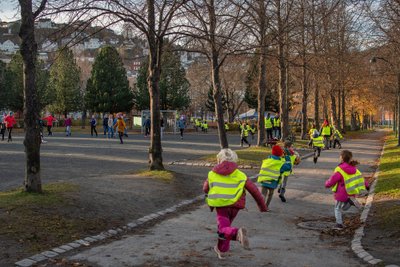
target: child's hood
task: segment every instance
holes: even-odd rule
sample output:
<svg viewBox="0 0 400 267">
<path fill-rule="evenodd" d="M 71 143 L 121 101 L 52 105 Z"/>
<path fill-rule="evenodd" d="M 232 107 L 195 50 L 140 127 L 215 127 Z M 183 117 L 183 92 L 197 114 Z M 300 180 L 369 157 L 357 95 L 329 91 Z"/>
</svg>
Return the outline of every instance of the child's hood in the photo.
<svg viewBox="0 0 400 267">
<path fill-rule="evenodd" d="M 357 168 L 356 167 L 344 162 L 340 164 L 339 167 L 341 167 L 342 170 L 348 174 L 355 174 L 357 170 Z"/>
<path fill-rule="evenodd" d="M 223 175 L 225 176 L 230 174 L 234 172 L 237 168 L 238 167 L 236 163 L 228 161 L 224 161 L 214 166 L 213 171 L 218 174 Z"/>
</svg>

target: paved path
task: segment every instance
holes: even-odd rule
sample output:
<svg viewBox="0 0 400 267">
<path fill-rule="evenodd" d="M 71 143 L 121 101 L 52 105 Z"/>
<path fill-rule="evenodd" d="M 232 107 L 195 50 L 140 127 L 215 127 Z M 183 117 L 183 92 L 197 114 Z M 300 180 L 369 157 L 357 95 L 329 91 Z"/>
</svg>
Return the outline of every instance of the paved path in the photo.
<svg viewBox="0 0 400 267">
<path fill-rule="evenodd" d="M 319 232 L 311 230 L 307 230 L 297 227 L 296 223 L 302 220 L 319 220 L 329 218 L 333 219 L 333 198 L 330 190 L 324 188 L 324 182 L 331 174 L 339 159 L 339 150 L 324 151 L 316 166 L 312 163 L 312 159 L 305 160 L 297 169 L 295 176 L 290 177 L 287 194 L 288 202 L 282 204 L 276 195 L 271 204 L 272 213 L 259 213 L 253 200 L 248 196 L 248 211 L 241 211 L 233 225 L 240 226 L 246 226 L 249 230 L 252 251 L 244 251 L 236 242 L 232 244 L 231 256 L 223 261 L 218 260 L 212 249 L 216 240 L 216 233 L 215 213 L 210 213 L 208 208 L 204 205 L 193 211 L 165 221 L 141 233 L 126 236 L 122 239 L 108 244 L 91 248 L 69 257 L 69 259 L 85 261 L 95 266 L 111 266 L 115 267 L 124 266 L 333 266 L 364 266 L 362 262 L 351 252 L 349 239 L 337 237 L 321 236 Z M 343 149 L 349 149 L 354 152 L 354 157 L 361 162 L 360 170 L 367 176 L 373 171 L 370 167 L 379 156 L 382 143 L 378 141 L 365 139 L 347 142 L 343 145 Z M 349 213 L 355 213 L 355 209 L 350 209 Z"/>
</svg>

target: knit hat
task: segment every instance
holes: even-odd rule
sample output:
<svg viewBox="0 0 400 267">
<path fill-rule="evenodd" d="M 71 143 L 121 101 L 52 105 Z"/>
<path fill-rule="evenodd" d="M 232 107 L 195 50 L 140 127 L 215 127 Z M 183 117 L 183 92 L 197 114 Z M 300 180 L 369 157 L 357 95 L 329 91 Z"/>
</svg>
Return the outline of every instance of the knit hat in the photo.
<svg viewBox="0 0 400 267">
<path fill-rule="evenodd" d="M 284 152 L 280 146 L 276 145 L 275 144 L 272 148 L 272 155 L 280 157 L 284 154 Z"/>
</svg>

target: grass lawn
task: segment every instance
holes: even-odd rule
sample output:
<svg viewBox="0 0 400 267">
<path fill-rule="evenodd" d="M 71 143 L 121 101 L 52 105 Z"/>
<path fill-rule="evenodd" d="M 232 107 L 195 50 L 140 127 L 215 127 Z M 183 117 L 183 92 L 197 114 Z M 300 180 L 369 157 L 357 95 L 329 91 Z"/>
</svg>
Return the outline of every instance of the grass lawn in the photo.
<svg viewBox="0 0 400 267">
<path fill-rule="evenodd" d="M 82 218 L 73 215 L 76 210 L 76 203 L 73 202 L 73 196 L 80 189 L 77 185 L 66 183 L 54 183 L 43 186 L 43 194 L 31 193 L 27 193 L 20 189 L 4 192 L 0 192 L 0 229 L 0 237 L 17 243 L 26 248 L 27 252 L 34 253 L 42 251 L 58 245 L 78 239 L 89 232 L 104 227 L 104 223 L 92 218 Z"/>
<path fill-rule="evenodd" d="M 380 161 L 378 182 L 375 191 L 376 195 L 375 196 L 379 203 L 383 205 L 382 208 L 378 209 L 376 218 L 381 221 L 383 227 L 393 229 L 400 237 L 400 164 L 400 147 L 397 146 L 397 140 L 393 135 L 389 135 L 384 149 L 384 153 Z"/>
<path fill-rule="evenodd" d="M 365 130 L 351 131 L 347 131 L 343 136 L 346 138 L 355 139 L 359 138 L 366 134 L 375 132 L 375 130 L 373 129 L 367 129 Z"/>
<path fill-rule="evenodd" d="M 158 171 L 154 170 L 154 171 L 149 170 L 145 169 L 147 170 L 140 170 L 134 173 L 137 175 L 141 177 L 149 178 L 153 178 L 158 179 L 165 181 L 172 181 L 175 177 L 175 173 L 172 171 L 165 170 L 163 171 Z"/>
</svg>

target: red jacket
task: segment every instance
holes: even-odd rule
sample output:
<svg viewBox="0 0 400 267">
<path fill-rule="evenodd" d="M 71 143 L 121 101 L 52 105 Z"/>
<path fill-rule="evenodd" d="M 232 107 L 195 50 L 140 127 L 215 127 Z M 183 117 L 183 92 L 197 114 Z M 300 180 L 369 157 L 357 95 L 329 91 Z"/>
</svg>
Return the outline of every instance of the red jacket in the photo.
<svg viewBox="0 0 400 267">
<path fill-rule="evenodd" d="M 236 208 L 241 209 L 245 208 L 246 196 L 246 190 L 251 194 L 257 203 L 258 207 L 259 207 L 260 211 L 267 211 L 267 209 L 264 198 L 260 192 L 257 187 L 252 181 L 247 178 L 245 185 L 245 189 L 242 195 L 237 202 L 230 206 Z M 216 165 L 213 169 L 213 171 L 221 175 L 225 176 L 230 174 L 238 168 L 237 164 L 233 162 L 225 161 Z M 206 179 L 203 185 L 203 191 L 207 194 L 209 190 L 209 186 L 208 179 Z"/>
<path fill-rule="evenodd" d="M 55 118 L 51 115 L 48 116 L 43 118 L 43 120 L 46 120 L 47 124 L 47 126 L 52 126 L 54 121 L 56 121 L 56 118 Z"/>
<path fill-rule="evenodd" d="M 5 123 L 7 128 L 13 128 L 13 127 L 16 123 L 16 121 L 14 117 L 15 116 L 9 116 L 11 115 L 7 116 L 6 116 L 4 120 Z"/>
</svg>

